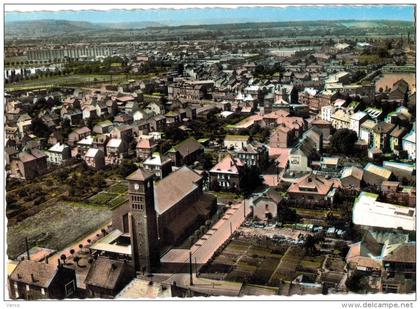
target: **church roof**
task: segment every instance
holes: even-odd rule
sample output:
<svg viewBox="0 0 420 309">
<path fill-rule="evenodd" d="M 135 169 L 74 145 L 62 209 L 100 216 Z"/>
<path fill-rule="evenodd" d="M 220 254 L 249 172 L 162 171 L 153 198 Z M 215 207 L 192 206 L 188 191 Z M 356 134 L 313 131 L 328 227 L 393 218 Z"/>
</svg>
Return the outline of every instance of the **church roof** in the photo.
<svg viewBox="0 0 420 309">
<path fill-rule="evenodd" d="M 126 179 L 129 180 L 139 181 L 143 181 L 153 176 L 153 173 L 150 173 L 145 170 L 141 168 L 138 169 L 127 177 Z"/>
</svg>

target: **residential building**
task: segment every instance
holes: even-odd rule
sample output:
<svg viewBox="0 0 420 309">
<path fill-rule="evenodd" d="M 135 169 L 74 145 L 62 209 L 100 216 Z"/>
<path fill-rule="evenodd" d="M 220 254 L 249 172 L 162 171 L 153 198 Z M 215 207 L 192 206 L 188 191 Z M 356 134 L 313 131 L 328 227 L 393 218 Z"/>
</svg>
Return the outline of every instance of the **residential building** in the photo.
<svg viewBox="0 0 420 309">
<path fill-rule="evenodd" d="M 71 151 L 69 146 L 65 144 L 63 144 L 57 143 L 49 149 L 46 153 L 48 157 L 46 162 L 53 164 L 61 164 L 65 161 L 71 158 Z"/>
<path fill-rule="evenodd" d="M 171 173 L 172 162 L 170 158 L 163 156 L 159 153 L 155 152 L 143 162 L 143 165 L 144 169 L 154 174 L 157 178 L 162 179 Z"/>
<path fill-rule="evenodd" d="M 251 206 L 253 219 L 256 219 L 267 222 L 277 221 L 278 217 L 278 210 L 280 206 L 283 199 L 274 189 L 267 189 L 266 191 L 256 197 L 253 198 Z"/>
<path fill-rule="evenodd" d="M 246 135 L 226 135 L 224 141 L 224 147 L 226 147 L 228 149 L 240 148 L 248 146 L 251 140 L 250 136 Z"/>
<path fill-rule="evenodd" d="M 10 299 L 38 300 L 41 299 L 56 299 L 73 298 L 77 296 L 76 293 L 77 287 L 75 271 L 61 264 L 57 266 L 53 263 L 49 264 L 30 260 L 20 261 L 8 278 L 9 284 Z"/>
<path fill-rule="evenodd" d="M 157 147 L 157 143 L 155 143 L 154 139 L 150 137 L 142 136 L 141 136 L 136 146 L 136 154 L 138 159 L 143 160 L 144 160 L 151 156 L 154 151 L 155 151 Z"/>
<path fill-rule="evenodd" d="M 167 155 L 171 159 L 175 166 L 190 165 L 197 161 L 204 152 L 204 147 L 199 143 L 192 137 L 191 137 L 174 146 L 168 151 Z"/>
<path fill-rule="evenodd" d="M 390 180 L 392 173 L 392 172 L 385 168 L 376 165 L 371 163 L 368 163 L 365 167 L 364 169 L 363 180 L 366 184 L 374 186 L 380 187 L 383 181 L 385 181 Z"/>
<path fill-rule="evenodd" d="M 347 167 L 343 169 L 340 180 L 343 188 L 353 190 L 360 190 L 361 186 L 361 182 L 363 179 L 363 169 L 353 166 L 349 167 Z"/>
<path fill-rule="evenodd" d="M 92 264 L 86 276 L 85 283 L 88 296 L 92 298 L 113 299 L 135 276 L 135 271 L 131 263 L 121 260 L 106 258 L 108 257 L 99 256 Z"/>
<path fill-rule="evenodd" d="M 319 201 L 323 200 L 327 201 L 332 202 L 335 194 L 334 182 L 321 176 L 310 174 L 303 177 L 296 182 L 290 185 L 287 191 L 289 198 L 293 200 L 308 201 Z"/>
<path fill-rule="evenodd" d="M 415 161 L 416 159 L 416 137 L 415 126 L 413 126 L 413 129 L 407 134 L 403 137 L 402 142 L 402 149 L 407 152 L 408 158 L 411 160 Z"/>
<path fill-rule="evenodd" d="M 22 152 L 17 155 L 17 158 L 12 159 L 10 162 L 10 168 L 11 176 L 17 178 L 28 180 L 34 179 L 38 176 L 42 175 L 47 169 L 47 155 L 41 151 L 37 149 L 33 149 L 28 152 Z"/>
<path fill-rule="evenodd" d="M 220 189 L 225 190 L 239 188 L 241 174 L 244 164 L 239 158 L 235 158 L 228 154 L 220 161 L 210 170 L 210 186 L 213 190 L 218 186 Z"/>
<path fill-rule="evenodd" d="M 86 165 L 94 169 L 98 170 L 102 169 L 105 165 L 105 156 L 103 151 L 99 149 L 91 148 L 89 148 L 86 153 L 84 157 L 84 162 L 85 160 Z"/>
</svg>

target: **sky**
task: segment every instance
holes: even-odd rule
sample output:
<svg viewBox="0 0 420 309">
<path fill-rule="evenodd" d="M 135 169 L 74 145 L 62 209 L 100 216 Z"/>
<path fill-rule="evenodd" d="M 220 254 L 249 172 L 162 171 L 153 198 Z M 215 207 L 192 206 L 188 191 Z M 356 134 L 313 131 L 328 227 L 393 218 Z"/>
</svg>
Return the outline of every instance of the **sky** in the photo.
<svg viewBox="0 0 420 309">
<path fill-rule="evenodd" d="M 207 8 L 173 9 L 164 8 L 160 9 L 132 9 L 128 10 L 114 9 L 105 11 L 81 10 L 79 5 L 77 10 L 57 11 L 61 7 L 57 6 L 50 11 L 38 11 L 28 12 L 26 8 L 20 12 L 6 12 L 5 16 L 6 22 L 51 19 L 105 23 L 116 22 L 136 22 L 153 21 L 172 26 L 181 25 L 250 22 L 300 21 L 313 20 L 343 20 L 347 19 L 368 20 L 393 20 L 414 21 L 414 6 L 404 5 L 392 5 L 348 6 L 298 6 L 276 7 L 250 7 L 228 8 Z"/>
</svg>

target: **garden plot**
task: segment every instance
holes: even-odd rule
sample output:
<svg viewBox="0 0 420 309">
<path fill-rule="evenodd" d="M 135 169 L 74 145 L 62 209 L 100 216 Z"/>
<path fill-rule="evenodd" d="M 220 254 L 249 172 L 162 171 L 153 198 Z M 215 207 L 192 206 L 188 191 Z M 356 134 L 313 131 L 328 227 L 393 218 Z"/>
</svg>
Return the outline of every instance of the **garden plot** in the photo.
<svg viewBox="0 0 420 309">
<path fill-rule="evenodd" d="M 266 285 L 272 274 L 275 270 L 281 259 L 284 252 L 286 252 L 288 245 L 280 245 L 270 240 L 262 241 L 258 239 L 240 237 L 237 239 L 232 240 L 214 260 L 203 267 L 200 271 L 200 276 L 208 278 L 230 281 L 245 282 L 252 284 L 262 285 Z"/>
</svg>

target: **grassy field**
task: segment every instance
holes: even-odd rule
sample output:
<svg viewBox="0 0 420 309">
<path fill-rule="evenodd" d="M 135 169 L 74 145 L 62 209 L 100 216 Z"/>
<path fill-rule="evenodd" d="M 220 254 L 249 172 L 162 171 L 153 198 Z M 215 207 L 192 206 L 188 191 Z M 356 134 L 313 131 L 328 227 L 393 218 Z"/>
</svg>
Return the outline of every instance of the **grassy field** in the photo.
<svg viewBox="0 0 420 309">
<path fill-rule="evenodd" d="M 64 86 L 86 86 L 86 84 L 99 83 L 105 82 L 110 83 L 111 81 L 111 75 L 107 74 L 71 74 L 73 75 L 45 77 L 40 79 L 28 80 L 24 80 L 16 83 L 10 84 L 5 85 L 5 91 L 14 91 L 36 89 L 55 87 Z M 152 74 L 147 75 L 114 74 L 112 77 L 112 83 L 118 84 L 129 80 L 130 79 L 142 79 L 149 78 L 155 76 Z"/>
<path fill-rule="evenodd" d="M 57 250 L 63 249 L 67 245 L 94 230 L 103 224 L 111 220 L 112 212 L 104 208 L 96 207 L 86 207 L 82 204 L 70 203 L 62 202 L 43 210 L 35 215 L 20 222 L 9 228 L 7 234 L 7 242 L 8 246 L 7 251 L 9 258 L 14 258 L 20 254 L 25 250 L 25 237 L 29 237 L 30 247 L 39 246 Z"/>
</svg>

